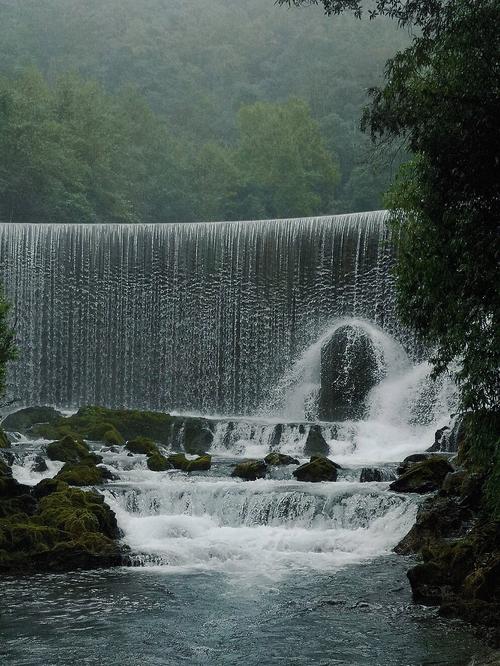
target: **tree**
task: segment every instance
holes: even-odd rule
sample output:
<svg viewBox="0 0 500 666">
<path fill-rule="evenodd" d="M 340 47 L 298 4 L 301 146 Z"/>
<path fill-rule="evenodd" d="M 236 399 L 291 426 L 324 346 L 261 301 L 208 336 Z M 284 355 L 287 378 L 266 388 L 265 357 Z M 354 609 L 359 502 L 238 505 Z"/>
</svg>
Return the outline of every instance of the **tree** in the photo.
<svg viewBox="0 0 500 666">
<path fill-rule="evenodd" d="M 0 398 L 4 396 L 6 384 L 6 367 L 8 362 L 15 359 L 16 355 L 16 351 L 14 339 L 14 331 L 9 324 L 8 317 L 10 306 L 9 302 L 4 298 L 3 291 L 0 287 Z"/>
<path fill-rule="evenodd" d="M 433 358 L 435 374 L 446 371 L 457 358 L 460 366 L 457 376 L 461 389 L 463 407 L 476 409 L 496 407 L 500 393 L 500 299 L 498 287 L 500 196 L 500 7 L 496 0 L 377 0 L 369 13 L 373 18 L 380 13 L 395 19 L 403 26 L 415 26 L 419 29 L 410 46 L 387 62 L 385 87 L 371 90 L 372 103 L 364 114 L 363 125 L 377 142 L 399 139 L 416 157 L 403 167 L 387 199 L 399 250 L 397 266 L 397 287 L 400 313 L 404 321 L 412 326 L 434 350 Z M 359 17 L 362 13 L 362 3 L 355 0 L 324 0 L 322 4 L 329 15 L 351 10 Z M 298 0 L 292 4 L 306 4 Z"/>
<path fill-rule="evenodd" d="M 242 175 L 241 208 L 244 217 L 267 217 L 272 218 L 315 215 L 328 212 L 339 177 L 338 168 L 325 148 L 318 124 L 312 118 L 307 104 L 300 100 L 291 100 L 284 104 L 275 104 L 260 102 L 242 108 L 238 114 L 239 140 L 237 151 L 237 164 Z"/>
</svg>

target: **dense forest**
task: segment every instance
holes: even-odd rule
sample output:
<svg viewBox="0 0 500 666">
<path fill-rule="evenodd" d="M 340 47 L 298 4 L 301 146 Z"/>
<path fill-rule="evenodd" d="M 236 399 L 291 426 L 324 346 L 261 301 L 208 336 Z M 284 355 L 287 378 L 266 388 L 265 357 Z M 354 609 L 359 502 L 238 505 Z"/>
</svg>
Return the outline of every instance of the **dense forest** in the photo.
<svg viewBox="0 0 500 666">
<path fill-rule="evenodd" d="M 158 222 L 285 217 L 376 209 L 382 207 L 382 198 L 404 154 L 378 154 L 358 126 L 369 87 L 382 82 L 385 61 L 408 42 L 408 35 L 387 19 L 360 22 L 347 15 L 328 21 L 319 8 L 299 12 L 278 7 L 268 1 L 192 0 L 180 3 L 154 0 L 144 5 L 128 0 L 48 0 L 44 2 L 4 0 L 0 4 L 0 216 L 3 221 L 104 222 Z"/>
</svg>

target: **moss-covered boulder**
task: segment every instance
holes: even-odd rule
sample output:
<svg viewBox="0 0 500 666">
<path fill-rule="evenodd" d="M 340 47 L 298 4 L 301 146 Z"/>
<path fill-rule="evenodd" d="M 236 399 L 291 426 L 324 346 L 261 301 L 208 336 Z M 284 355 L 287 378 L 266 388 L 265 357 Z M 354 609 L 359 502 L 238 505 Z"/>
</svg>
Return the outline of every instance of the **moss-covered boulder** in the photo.
<svg viewBox="0 0 500 666">
<path fill-rule="evenodd" d="M 304 449 L 304 456 L 309 457 L 315 455 L 326 457 L 329 453 L 329 447 L 322 434 L 320 426 L 316 425 L 310 426 L 310 429 L 306 441 Z"/>
<path fill-rule="evenodd" d="M 169 470 L 173 467 L 170 463 L 165 456 L 163 456 L 159 451 L 155 451 L 148 456 L 147 461 L 147 465 L 150 470 L 159 472 Z"/>
<path fill-rule="evenodd" d="M 32 427 L 37 424 L 56 424 L 63 418 L 61 413 L 51 407 L 43 406 L 35 406 L 21 409 L 7 416 L 2 422 L 2 427 L 9 431 L 14 431 L 29 435 Z"/>
<path fill-rule="evenodd" d="M 265 477 L 267 472 L 267 464 L 262 460 L 250 460 L 238 464 L 233 470 L 231 476 L 240 478 L 251 481 Z"/>
<path fill-rule="evenodd" d="M 409 492 L 422 494 L 435 491 L 439 489 L 448 473 L 453 472 L 453 468 L 449 462 L 444 458 L 437 456 L 412 464 L 409 469 L 390 485 L 390 489 L 395 492 Z"/>
<path fill-rule="evenodd" d="M 68 435 L 61 439 L 50 443 L 46 449 L 47 456 L 50 460 L 71 463 L 78 463 L 84 460 L 98 463 L 102 461 L 102 458 L 91 452 L 88 446 L 85 442 L 76 440 Z"/>
<path fill-rule="evenodd" d="M 47 471 L 48 467 L 46 461 L 44 457 L 40 455 L 36 455 L 33 460 L 31 466 L 31 471 L 38 473 L 42 473 Z"/>
<path fill-rule="evenodd" d="M 214 436 L 208 420 L 197 418 L 186 418 L 184 422 L 183 431 L 183 446 L 185 451 L 190 454 L 203 455 L 206 451 L 210 449 Z"/>
<path fill-rule="evenodd" d="M 10 440 L 1 427 L 0 430 L 0 449 L 4 449 L 9 448 L 11 443 Z"/>
<path fill-rule="evenodd" d="M 84 486 L 99 485 L 105 482 L 109 477 L 108 470 L 102 467 L 98 467 L 90 461 L 78 463 L 66 463 L 58 473 L 55 478 L 70 485 L 77 486 Z"/>
<path fill-rule="evenodd" d="M 169 455 L 167 459 L 170 464 L 172 468 L 180 470 L 186 471 L 189 462 L 185 455 L 186 454 L 178 453 Z"/>
<path fill-rule="evenodd" d="M 432 456 L 429 452 L 422 453 L 412 454 L 408 456 L 398 465 L 397 472 L 398 475 L 401 475 L 408 471 L 413 464 L 427 460 Z"/>
<path fill-rule="evenodd" d="M 298 460 L 290 456 L 277 452 L 271 452 L 264 458 L 265 464 L 272 466 L 295 465 L 299 464 Z"/>
<path fill-rule="evenodd" d="M 293 471 L 293 475 L 298 481 L 311 482 L 333 481 L 337 480 L 339 465 L 325 457 L 319 456 L 312 456 L 309 463 L 305 463 Z"/>
<path fill-rule="evenodd" d="M 137 437 L 130 440 L 125 444 L 125 448 L 132 453 L 137 454 L 152 454 L 158 451 L 157 447 L 153 440 L 146 437 Z"/>
<path fill-rule="evenodd" d="M 207 471 L 211 469 L 212 459 L 210 455 L 206 454 L 205 455 L 199 456 L 195 459 L 188 461 L 185 469 L 189 472 L 198 471 Z"/>
<path fill-rule="evenodd" d="M 60 479 L 45 479 L 33 488 L 23 486 L 12 479 L 9 469 L 0 464 L 0 480 L 9 481 L 7 485 L 0 485 L 4 492 L 0 496 L 0 574 L 24 574 L 42 571 L 60 571 L 72 569 L 115 566 L 124 563 L 124 552 L 118 542 L 119 532 L 114 514 L 104 502 L 103 497 L 94 492 L 86 492 L 70 487 Z M 30 501 L 22 504 L 24 497 Z"/>
</svg>

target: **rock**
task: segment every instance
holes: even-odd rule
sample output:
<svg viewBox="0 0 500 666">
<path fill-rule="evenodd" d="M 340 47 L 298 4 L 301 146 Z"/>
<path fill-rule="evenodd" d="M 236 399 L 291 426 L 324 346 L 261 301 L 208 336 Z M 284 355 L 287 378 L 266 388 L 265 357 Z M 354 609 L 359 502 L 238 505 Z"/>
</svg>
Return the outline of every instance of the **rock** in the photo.
<svg viewBox="0 0 500 666">
<path fill-rule="evenodd" d="M 170 463 L 159 451 L 156 451 L 149 455 L 148 454 L 147 463 L 147 467 L 152 471 L 165 471 L 169 469 L 172 469 L 172 465 Z"/>
<path fill-rule="evenodd" d="M 35 457 L 31 466 L 31 471 L 38 473 L 42 473 L 48 470 L 47 464 L 45 458 L 39 455 L 35 456 Z"/>
<path fill-rule="evenodd" d="M 310 428 L 304 449 L 304 455 L 308 457 L 313 455 L 317 455 L 326 457 L 329 453 L 329 447 L 321 432 L 321 427 L 317 425 L 310 426 Z"/>
<path fill-rule="evenodd" d="M 146 437 L 136 437 L 135 439 L 131 439 L 125 444 L 125 448 L 130 452 L 136 454 L 152 454 L 158 451 L 157 447 L 154 442 L 154 441 Z"/>
<path fill-rule="evenodd" d="M 266 476 L 267 466 L 263 460 L 250 460 L 238 464 L 233 470 L 231 476 L 240 478 L 252 481 Z"/>
<path fill-rule="evenodd" d="M 73 486 L 81 486 L 100 485 L 108 478 L 107 469 L 99 467 L 90 462 L 86 464 L 84 463 L 66 463 L 57 474 L 55 479 L 66 483 Z"/>
<path fill-rule="evenodd" d="M 337 464 L 325 457 L 317 456 L 311 457 L 310 462 L 302 465 L 293 471 L 293 476 L 300 481 L 311 482 L 332 481 L 336 481 L 337 477 L 337 471 L 339 467 Z"/>
<path fill-rule="evenodd" d="M 0 463 L 0 497 L 0 574 L 24 574 L 45 571 L 61 571 L 79 568 L 108 567 L 123 564 L 125 554 L 118 542 L 119 532 L 114 514 L 100 495 L 71 488 L 65 483 L 56 479 L 45 479 L 32 488 L 17 483 L 11 476 L 11 472 L 4 464 Z"/>
<path fill-rule="evenodd" d="M 430 453 L 419 453 L 417 454 L 413 454 L 406 457 L 400 464 L 397 469 L 397 474 L 399 475 L 403 474 L 408 471 L 412 464 L 426 460 L 430 457 Z"/>
<path fill-rule="evenodd" d="M 264 458 L 264 462 L 268 465 L 272 466 L 293 465 L 298 465 L 299 461 L 292 457 L 275 451 L 270 453 Z"/>
<path fill-rule="evenodd" d="M 444 496 L 459 496 L 463 494 L 468 480 L 468 474 L 463 470 L 459 470 L 455 472 L 449 472 L 444 479 L 439 493 Z"/>
<path fill-rule="evenodd" d="M 53 408 L 44 406 L 36 406 L 21 409 L 7 416 L 2 422 L 2 427 L 10 431 L 16 431 L 27 435 L 32 426 L 36 424 L 51 424 L 56 423 L 62 418 L 62 414 Z"/>
<path fill-rule="evenodd" d="M 433 457 L 413 464 L 406 472 L 390 485 L 390 489 L 395 492 L 409 492 L 422 494 L 435 491 L 440 489 L 444 479 L 448 473 L 453 471 L 453 468 L 445 458 L 437 457 Z"/>
<path fill-rule="evenodd" d="M 369 336 L 361 327 L 349 324 L 338 327 L 321 350 L 321 373 L 319 399 L 319 419 L 327 421 L 357 420 L 363 418 L 366 411 L 366 399 L 370 390 L 382 377 L 377 360 L 373 343 Z"/>
<path fill-rule="evenodd" d="M 212 459 L 210 455 L 206 454 L 193 460 L 189 460 L 187 464 L 185 469 L 189 472 L 196 471 L 206 471 L 210 470 L 211 466 L 211 461 Z"/>
<path fill-rule="evenodd" d="M 5 432 L 4 432 L 2 428 L 0 428 L 0 449 L 5 449 L 9 448 L 11 443 Z"/>
<path fill-rule="evenodd" d="M 52 442 L 46 448 L 47 457 L 51 460 L 72 463 L 78 463 L 85 460 L 95 463 L 102 462 L 102 458 L 92 453 L 86 443 L 78 441 L 68 435 L 60 440 Z"/>
<path fill-rule="evenodd" d="M 173 468 L 185 471 L 187 467 L 189 462 L 184 453 L 178 453 L 169 455 L 167 459 L 170 464 Z"/>
<path fill-rule="evenodd" d="M 187 418 L 184 423 L 183 432 L 183 446 L 185 451 L 190 454 L 204 455 L 206 451 L 210 449 L 213 439 L 213 433 L 210 428 L 207 420 L 196 418 Z"/>
<path fill-rule="evenodd" d="M 448 426 L 444 426 L 436 431 L 433 445 L 426 451 L 431 452 L 452 451 L 449 447 L 449 437 L 451 430 Z"/>
<path fill-rule="evenodd" d="M 384 480 L 382 471 L 377 468 L 362 468 L 360 476 L 360 482 L 380 482 Z"/>
</svg>

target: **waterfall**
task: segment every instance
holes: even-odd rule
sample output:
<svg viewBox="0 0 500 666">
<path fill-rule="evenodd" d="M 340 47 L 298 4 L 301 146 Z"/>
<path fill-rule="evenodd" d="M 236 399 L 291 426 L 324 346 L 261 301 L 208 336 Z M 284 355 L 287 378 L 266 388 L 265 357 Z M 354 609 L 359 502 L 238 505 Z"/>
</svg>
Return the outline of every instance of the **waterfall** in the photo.
<svg viewBox="0 0 500 666">
<path fill-rule="evenodd" d="M 404 341 L 395 316 L 391 273 L 392 251 L 388 244 L 384 211 L 307 219 L 201 224 L 109 225 L 0 225 L 0 277 L 13 304 L 20 355 L 10 373 L 9 395 L 20 403 L 70 406 L 93 403 L 108 405 L 216 414 L 250 414 L 267 400 L 269 389 L 277 383 L 301 351 L 309 346 L 339 317 L 364 317 Z"/>
</svg>

